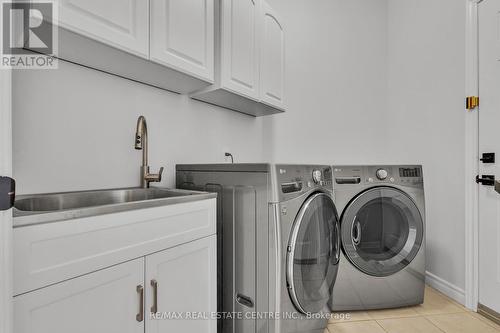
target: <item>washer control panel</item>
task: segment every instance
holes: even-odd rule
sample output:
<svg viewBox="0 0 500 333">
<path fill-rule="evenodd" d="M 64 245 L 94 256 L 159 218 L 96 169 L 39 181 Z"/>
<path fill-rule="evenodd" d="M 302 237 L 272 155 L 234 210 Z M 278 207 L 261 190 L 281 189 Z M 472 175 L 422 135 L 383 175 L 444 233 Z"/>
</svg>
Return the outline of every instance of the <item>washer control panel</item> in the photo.
<svg viewBox="0 0 500 333">
<path fill-rule="evenodd" d="M 321 188 L 332 191 L 333 189 L 333 176 L 331 167 L 327 166 L 315 166 L 293 165 L 277 165 L 276 170 L 276 177 L 281 191 L 281 195 L 287 197 L 293 194 L 298 194 L 309 191 L 314 188 Z"/>
<path fill-rule="evenodd" d="M 318 169 L 314 169 L 312 173 L 312 179 L 315 184 L 321 184 L 321 183 L 323 180 L 323 174 L 322 170 Z"/>
<path fill-rule="evenodd" d="M 334 166 L 333 170 L 335 182 L 334 186 L 345 185 L 354 185 L 385 184 L 395 184 L 408 186 L 421 187 L 423 186 L 423 181 L 422 166 L 392 166 L 388 165 L 386 166 Z"/>
</svg>

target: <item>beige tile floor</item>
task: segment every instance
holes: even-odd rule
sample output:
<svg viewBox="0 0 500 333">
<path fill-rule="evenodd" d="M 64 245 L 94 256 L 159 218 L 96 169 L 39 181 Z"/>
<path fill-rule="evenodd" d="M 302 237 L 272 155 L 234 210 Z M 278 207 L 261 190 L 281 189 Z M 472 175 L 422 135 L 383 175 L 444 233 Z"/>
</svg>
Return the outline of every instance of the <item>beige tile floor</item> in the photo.
<svg viewBox="0 0 500 333">
<path fill-rule="evenodd" d="M 369 311 L 349 312 L 350 316 L 346 316 L 347 314 L 336 316 L 330 320 L 328 327 L 324 333 L 444 333 L 500 333 L 500 326 L 476 313 L 470 311 L 432 288 L 427 287 L 425 291 L 425 299 L 424 304 L 418 306 L 398 309 Z"/>
</svg>

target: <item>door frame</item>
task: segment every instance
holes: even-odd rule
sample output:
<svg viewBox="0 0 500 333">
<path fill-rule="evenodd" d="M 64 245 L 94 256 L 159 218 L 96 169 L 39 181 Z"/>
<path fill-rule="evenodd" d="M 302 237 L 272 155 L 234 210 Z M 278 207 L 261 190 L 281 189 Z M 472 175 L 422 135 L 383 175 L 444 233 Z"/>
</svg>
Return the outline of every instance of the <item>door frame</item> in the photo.
<svg viewBox="0 0 500 333">
<path fill-rule="evenodd" d="M 466 110 L 465 115 L 465 191 L 465 306 L 476 312 L 479 298 L 479 285 L 478 281 L 479 271 L 479 250 L 478 246 L 479 238 L 479 220 L 478 195 L 479 186 L 473 181 L 479 172 L 479 115 L 478 108 L 471 110 Z M 479 33 L 478 10 L 479 4 L 484 0 L 465 0 L 467 8 L 466 11 L 466 62 L 465 66 L 466 74 L 466 79 L 465 96 L 479 96 Z"/>
<path fill-rule="evenodd" d="M 0 212 L 0 333 L 4 333 L 13 332 L 13 308 L 12 304 L 13 286 L 13 266 L 12 259 L 13 255 L 12 232 L 12 209 L 6 211 Z M 12 73 L 10 69 L 0 69 L 0 175 L 12 177 Z"/>
</svg>

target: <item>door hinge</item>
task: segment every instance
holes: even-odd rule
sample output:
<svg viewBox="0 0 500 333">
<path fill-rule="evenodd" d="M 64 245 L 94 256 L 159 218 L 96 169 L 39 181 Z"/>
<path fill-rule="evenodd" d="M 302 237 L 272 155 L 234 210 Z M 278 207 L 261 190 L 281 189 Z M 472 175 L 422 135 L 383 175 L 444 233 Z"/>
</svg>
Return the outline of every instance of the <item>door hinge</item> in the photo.
<svg viewBox="0 0 500 333">
<path fill-rule="evenodd" d="M 0 211 L 8 210 L 14 206 L 15 198 L 15 180 L 9 177 L 0 177 Z"/>
<path fill-rule="evenodd" d="M 476 183 L 486 186 L 494 186 L 495 184 L 495 176 L 493 175 L 482 175 L 480 178 L 479 174 L 477 177 L 476 175 Z"/>
<path fill-rule="evenodd" d="M 470 96 L 466 97 L 466 109 L 469 110 L 473 110 L 479 107 L 479 97 L 477 96 Z"/>
</svg>

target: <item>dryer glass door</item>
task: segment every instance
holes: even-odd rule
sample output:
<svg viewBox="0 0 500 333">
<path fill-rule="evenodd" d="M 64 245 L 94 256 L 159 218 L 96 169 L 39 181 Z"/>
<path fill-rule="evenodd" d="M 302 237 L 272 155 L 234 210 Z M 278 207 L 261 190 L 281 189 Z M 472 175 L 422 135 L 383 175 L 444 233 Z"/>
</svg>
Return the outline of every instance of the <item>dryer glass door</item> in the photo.
<svg viewBox="0 0 500 333">
<path fill-rule="evenodd" d="M 330 196 L 324 193 L 316 193 L 309 197 L 300 209 L 293 226 L 287 250 L 287 282 L 291 298 L 296 308 L 303 313 L 316 313 L 324 309 L 330 298 L 334 283 L 336 278 L 340 253 L 340 229 L 338 217 L 334 203 Z"/>
<path fill-rule="evenodd" d="M 372 276 L 386 276 L 394 274 L 404 268 L 414 259 L 422 244 L 424 228 L 422 218 L 417 207 L 411 198 L 405 193 L 397 189 L 389 187 L 377 187 L 368 190 L 357 196 L 346 208 L 343 213 L 341 226 L 342 232 L 342 245 L 348 259 L 361 271 Z"/>
</svg>

